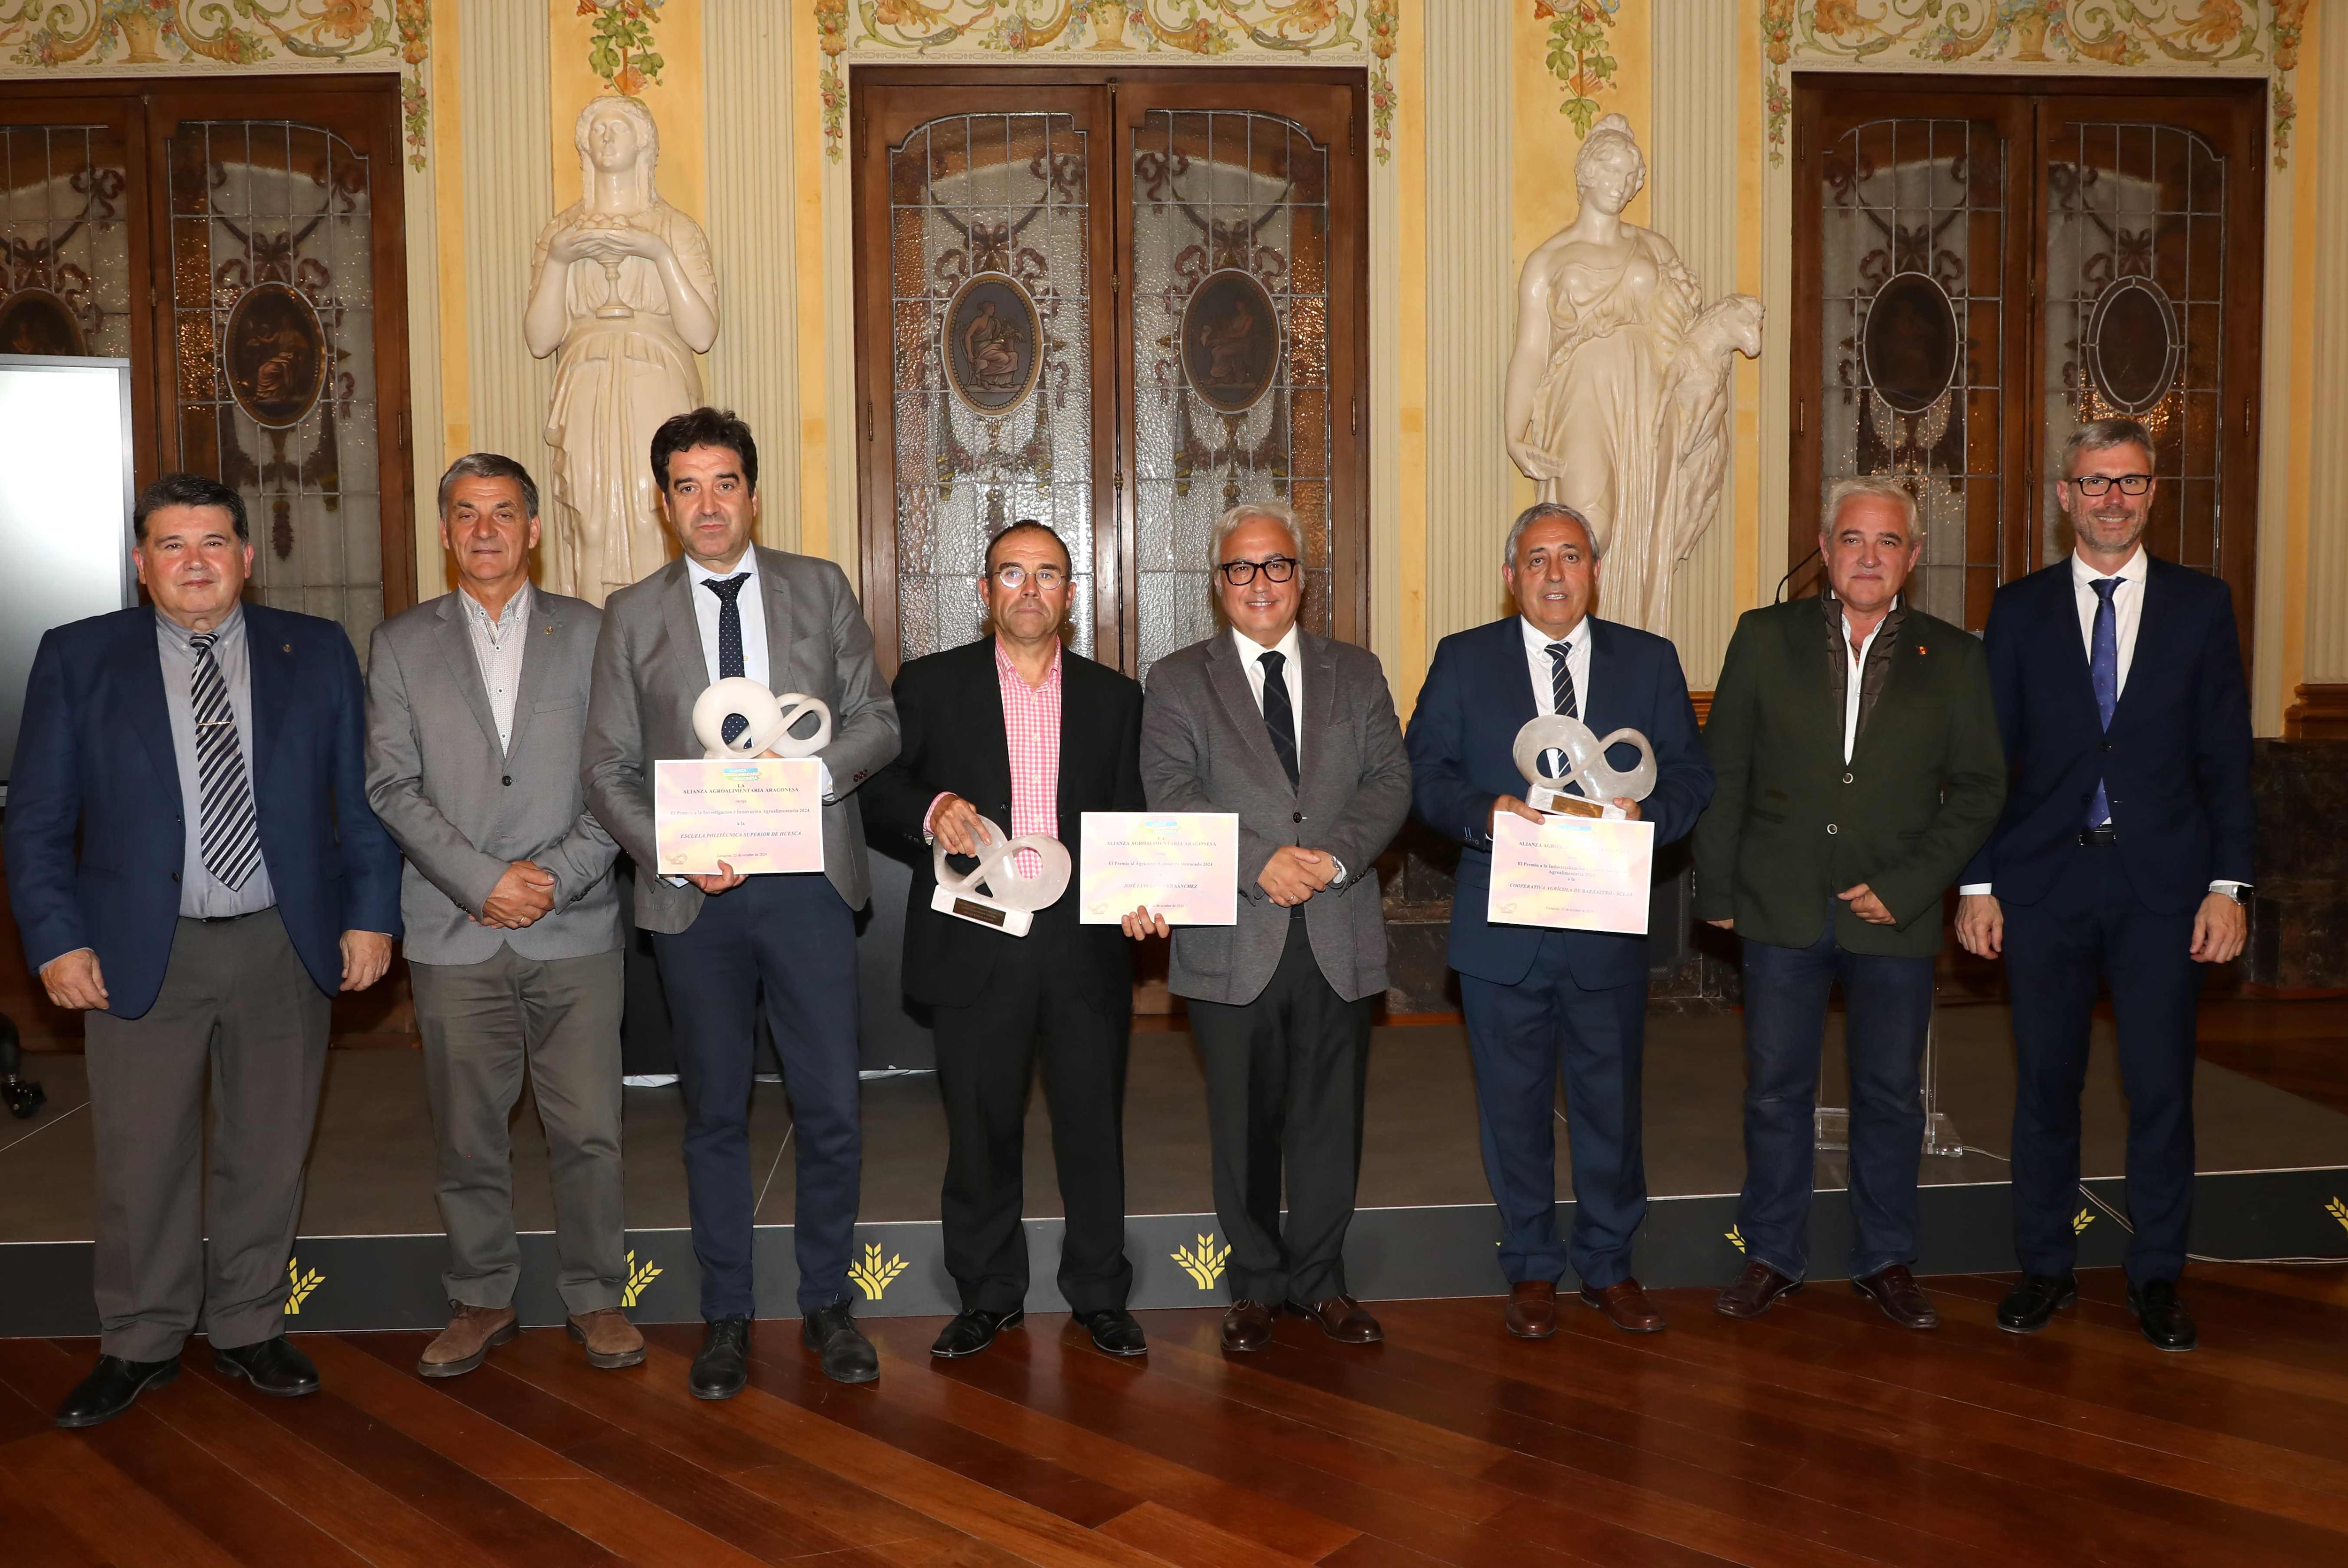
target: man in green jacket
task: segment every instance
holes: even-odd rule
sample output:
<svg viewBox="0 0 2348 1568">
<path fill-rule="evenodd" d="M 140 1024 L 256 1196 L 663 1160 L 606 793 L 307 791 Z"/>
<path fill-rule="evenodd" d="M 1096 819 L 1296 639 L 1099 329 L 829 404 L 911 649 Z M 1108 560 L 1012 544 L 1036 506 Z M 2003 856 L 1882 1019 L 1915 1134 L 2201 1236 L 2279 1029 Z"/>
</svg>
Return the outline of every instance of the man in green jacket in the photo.
<svg viewBox="0 0 2348 1568">
<path fill-rule="evenodd" d="M 1922 1131 L 1918 1069 L 1929 1025 L 1943 895 L 1998 820 L 2006 778 L 1983 650 L 1977 638 L 1907 603 L 1900 593 L 1923 552 L 1915 501 L 1891 479 L 1858 479 L 1833 488 L 1819 543 L 1830 587 L 1818 596 L 1746 613 L 1729 647 L 1704 735 L 1718 787 L 1694 836 L 1697 913 L 1741 937 L 1748 1081 L 1744 1108 L 1747 1173 L 1737 1220 L 1748 1263 L 1716 1303 L 1722 1315 L 1749 1319 L 1799 1285 L 1807 1270 L 1814 1118 L 1830 988 L 1844 987 L 1850 1083 L 1849 1191 L 1854 1221 L 1853 1284 L 1901 1326 L 1931 1329 L 1939 1317 L 1912 1278 Z"/>
</svg>

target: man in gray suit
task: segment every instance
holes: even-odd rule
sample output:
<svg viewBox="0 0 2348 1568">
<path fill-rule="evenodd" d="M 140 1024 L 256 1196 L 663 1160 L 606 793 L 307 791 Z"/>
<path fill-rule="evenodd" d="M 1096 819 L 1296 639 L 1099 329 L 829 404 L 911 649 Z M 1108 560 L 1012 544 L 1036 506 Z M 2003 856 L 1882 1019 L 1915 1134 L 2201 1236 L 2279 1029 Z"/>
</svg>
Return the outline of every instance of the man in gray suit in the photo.
<svg viewBox="0 0 2348 1568">
<path fill-rule="evenodd" d="M 407 857 L 400 888 L 406 942 L 439 1155 L 438 1202 L 449 1239 L 448 1326 L 424 1352 L 417 1369 L 427 1378 L 462 1375 L 515 1336 L 519 1247 L 512 1216 L 509 1122 L 527 1070 L 550 1148 L 560 1279 L 570 1334 L 597 1367 L 640 1364 L 644 1341 L 626 1317 L 619 1068 L 622 954 L 612 840 L 585 810 L 578 767 L 600 611 L 586 603 L 533 588 L 528 553 L 540 539 L 537 485 L 516 460 L 477 452 L 453 463 L 438 485 L 441 540 L 457 562 L 458 588 L 383 622 L 373 634 L 369 676 L 368 799 Z"/>
<path fill-rule="evenodd" d="M 729 413 L 705 407 L 669 419 L 654 436 L 650 462 L 684 556 L 609 599 L 597 647 L 582 768 L 590 808 L 637 864 L 634 921 L 651 933 L 675 1026 L 677 1069 L 686 1113 L 684 1150 L 705 1336 L 688 1379 L 696 1398 L 729 1398 L 746 1386 L 755 1205 L 746 1130 L 757 1016 L 762 1006 L 782 1062 L 792 1109 L 797 1185 L 794 1240 L 804 1345 L 819 1353 L 825 1374 L 846 1383 L 878 1377 L 877 1356 L 854 1324 L 847 1292 L 861 1167 L 854 912 L 869 900 L 868 861 L 856 789 L 899 752 L 897 713 L 873 660 L 873 641 L 847 578 L 832 562 L 755 547 L 757 449 L 748 427 Z M 832 739 L 822 750 L 822 873 L 657 877 L 654 762 L 701 758 L 690 710 L 709 684 L 731 676 L 819 698 L 834 715 Z"/>
<path fill-rule="evenodd" d="M 1346 1291 L 1342 1244 L 1354 1211 L 1372 1007 L 1386 982 L 1382 900 L 1373 862 L 1405 820 L 1411 799 L 1411 773 L 1390 692 L 1377 660 L 1365 650 L 1306 633 L 1297 624 L 1303 595 L 1301 538 L 1285 507 L 1243 502 L 1218 521 L 1209 560 L 1229 631 L 1161 658 L 1149 673 L 1141 740 L 1141 773 L 1151 810 L 1238 813 L 1240 905 L 1235 927 L 1188 926 L 1174 934 L 1169 988 L 1184 997 L 1206 1068 L 1216 1209 L 1229 1243 L 1231 1304 L 1220 1334 L 1226 1350 L 1252 1351 L 1269 1343 L 1273 1306 L 1282 1303 L 1344 1343 L 1377 1343 L 1380 1326 Z M 1126 920 L 1129 934 L 1166 934 L 1166 923 L 1140 910 Z M 1281 1229 L 1283 1171 L 1289 1221 Z"/>
</svg>

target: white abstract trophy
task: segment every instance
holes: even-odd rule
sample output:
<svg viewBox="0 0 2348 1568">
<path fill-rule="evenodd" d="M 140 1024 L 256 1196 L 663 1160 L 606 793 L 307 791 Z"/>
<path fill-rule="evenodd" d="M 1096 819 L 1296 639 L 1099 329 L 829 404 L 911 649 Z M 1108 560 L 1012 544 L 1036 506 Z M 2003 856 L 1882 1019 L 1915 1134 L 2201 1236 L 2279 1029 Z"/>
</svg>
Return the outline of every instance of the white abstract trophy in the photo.
<svg viewBox="0 0 2348 1568">
<path fill-rule="evenodd" d="M 696 699 L 690 717 L 694 734 L 704 747 L 705 760 L 746 759 L 768 755 L 788 759 L 815 757 L 830 743 L 833 719 L 826 703 L 805 694 L 788 692 L 778 696 L 755 680 L 736 676 L 711 684 Z M 812 715 L 817 720 L 816 729 L 803 738 L 790 734 L 800 719 Z M 742 717 L 746 727 L 729 742 L 725 736 L 726 723 L 732 717 Z"/>
<path fill-rule="evenodd" d="M 646 453 L 660 423 L 704 401 L 695 354 L 708 352 L 718 334 L 717 293 L 706 236 L 696 222 L 659 199 L 654 188 L 658 133 L 649 110 L 633 99 L 608 95 L 590 101 L 575 125 L 584 193 L 550 222 L 536 242 L 524 333 L 534 356 L 556 356 L 555 378 L 543 437 L 551 450 L 551 478 L 544 514 L 543 586 L 602 605 L 611 592 L 639 580 L 667 560 L 667 544 Z"/>
<path fill-rule="evenodd" d="M 1608 114 L 1591 129 L 1575 161 L 1580 207 L 1574 221 L 1531 253 L 1520 274 L 1517 338 L 1508 372 L 1504 417 L 1509 455 L 1544 500 L 1562 502 L 1589 518 L 1604 567 L 1601 608 L 1607 618 L 1668 636 L 1673 569 L 1692 552 L 1714 518 L 1726 469 L 1732 358 L 1761 352 L 1762 304 L 1751 295 L 1731 294 L 1704 306 L 1697 281 L 1664 238 L 1620 217 L 1645 181 L 1644 160 L 1624 118 Z"/>
<path fill-rule="evenodd" d="M 977 864 L 967 872 L 954 873 L 948 863 L 948 851 L 942 841 L 933 846 L 933 871 L 937 885 L 931 903 L 933 910 L 1016 936 L 1026 935 L 1035 913 L 1053 905 L 1066 892 L 1074 871 L 1071 854 L 1059 841 L 1038 833 L 1009 838 L 989 817 L 978 817 Z M 1035 853 L 1040 863 L 1035 875 L 1023 875 L 1017 862 L 1022 851 Z"/>
</svg>

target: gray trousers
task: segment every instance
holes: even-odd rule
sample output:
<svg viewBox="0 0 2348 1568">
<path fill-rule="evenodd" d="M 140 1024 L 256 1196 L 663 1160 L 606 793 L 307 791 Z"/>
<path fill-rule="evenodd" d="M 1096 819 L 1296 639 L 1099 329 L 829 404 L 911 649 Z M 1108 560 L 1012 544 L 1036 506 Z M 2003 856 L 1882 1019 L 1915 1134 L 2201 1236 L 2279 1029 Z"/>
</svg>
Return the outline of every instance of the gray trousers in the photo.
<svg viewBox="0 0 2348 1568">
<path fill-rule="evenodd" d="M 527 1070 L 548 1145 L 556 1226 L 559 1290 L 568 1311 L 576 1315 L 621 1305 L 626 1275 L 621 1140 L 622 1099 L 620 1040 L 623 956 L 620 951 L 558 961 L 525 959 L 507 945 L 490 959 L 469 965 L 409 965 L 439 1161 L 438 1203 L 450 1244 L 445 1292 L 455 1304 L 496 1308 L 510 1306 L 519 1275 L 520 1250 L 512 1216 L 510 1124 Z"/>
<path fill-rule="evenodd" d="M 135 1020 L 96 1012 L 86 1016 L 86 1055 L 96 1159 L 97 1218 L 93 1283 L 103 1353 L 139 1362 L 170 1359 L 200 1321 L 216 1348 L 250 1346 L 283 1333 L 292 1251 L 329 1038 L 330 1003 L 296 956 L 276 910 L 220 922 L 180 919 L 163 984 L 153 1007 Z M 214 1124 L 208 1176 L 202 1168 L 204 1097 L 208 1072 Z"/>
</svg>

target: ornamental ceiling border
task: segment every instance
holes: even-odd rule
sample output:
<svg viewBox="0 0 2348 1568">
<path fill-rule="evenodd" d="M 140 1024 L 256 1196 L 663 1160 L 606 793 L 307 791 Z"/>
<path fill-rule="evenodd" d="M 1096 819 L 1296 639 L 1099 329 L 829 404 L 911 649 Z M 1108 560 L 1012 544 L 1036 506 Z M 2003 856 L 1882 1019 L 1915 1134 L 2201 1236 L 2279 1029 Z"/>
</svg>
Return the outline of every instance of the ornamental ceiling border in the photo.
<svg viewBox="0 0 2348 1568">
<path fill-rule="evenodd" d="M 2270 135 L 2276 170 L 2287 169 L 2296 108 L 2292 88 L 2305 17 L 2314 0 L 1760 0 L 1767 159 L 1772 168 L 1783 165 L 1791 98 L 1786 73 L 1796 68 L 1977 71 L 1991 67 L 2016 74 L 2262 75 L 2270 81 Z"/>
<path fill-rule="evenodd" d="M 400 69 L 403 134 L 409 162 L 418 172 L 427 169 L 430 0 L 0 0 L 0 77 L 49 76 L 118 77 L 145 75 Z"/>
<path fill-rule="evenodd" d="M 1153 65 L 1292 62 L 1314 57 L 1368 61 L 1374 154 L 1381 165 L 1390 160 L 1396 96 L 1390 63 L 1398 41 L 1400 0 L 811 0 L 823 59 L 819 78 L 827 157 L 837 163 L 843 156 L 846 91 L 843 64 L 856 60 L 1138 57 Z"/>
</svg>

